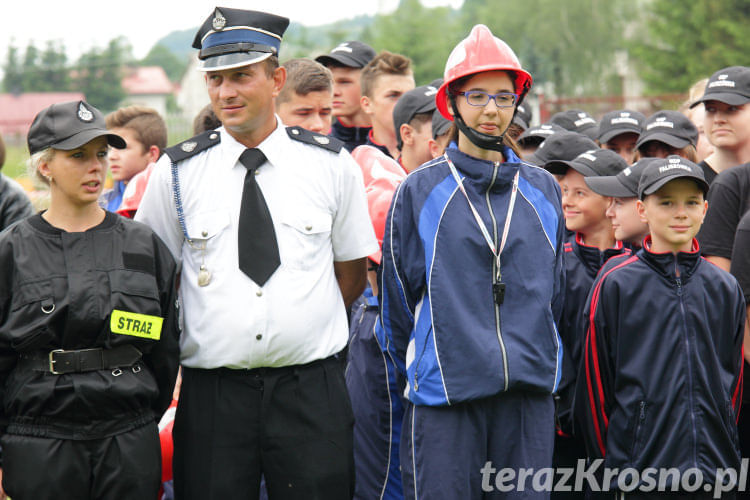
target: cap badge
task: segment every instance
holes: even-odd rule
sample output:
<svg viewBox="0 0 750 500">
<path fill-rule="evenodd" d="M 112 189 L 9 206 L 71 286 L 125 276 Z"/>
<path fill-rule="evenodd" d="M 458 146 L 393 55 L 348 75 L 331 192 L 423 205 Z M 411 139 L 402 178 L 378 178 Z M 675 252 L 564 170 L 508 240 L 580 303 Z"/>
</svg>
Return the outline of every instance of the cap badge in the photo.
<svg viewBox="0 0 750 500">
<path fill-rule="evenodd" d="M 622 171 L 623 175 L 628 176 L 632 174 L 632 171 L 630 167 L 627 167 Z"/>
<path fill-rule="evenodd" d="M 328 137 L 322 136 L 313 136 L 313 139 L 317 142 L 322 145 L 326 145 L 330 143 L 330 139 Z"/>
<path fill-rule="evenodd" d="M 212 21 L 212 26 L 214 30 L 221 31 L 226 25 L 226 19 L 218 9 L 217 9 L 214 17 Z"/>
<path fill-rule="evenodd" d="M 189 153 L 193 151 L 197 146 L 197 142 L 193 141 L 189 141 L 182 144 L 180 147 L 184 152 Z"/>
<path fill-rule="evenodd" d="M 630 117 L 630 113 L 628 112 L 623 112 L 619 115 L 622 117 Z"/>
<path fill-rule="evenodd" d="M 79 119 L 80 119 L 85 122 L 90 122 L 94 119 L 93 113 L 84 106 L 83 103 L 79 103 L 79 107 L 77 112 Z"/>
<path fill-rule="evenodd" d="M 680 159 L 674 158 L 670 158 L 667 162 L 671 164 L 680 163 Z"/>
<path fill-rule="evenodd" d="M 346 42 L 340 44 L 331 51 L 331 53 L 337 52 L 341 51 L 351 53 L 354 51 L 351 47 L 350 48 Z"/>
<path fill-rule="evenodd" d="M 728 75 L 726 74 L 722 74 L 717 77 L 718 80 L 724 80 L 728 78 Z"/>
<path fill-rule="evenodd" d="M 439 90 L 432 86 L 427 86 L 426 91 L 424 95 L 427 97 L 434 95 L 438 92 L 437 91 Z"/>
<path fill-rule="evenodd" d="M 580 118 L 585 118 L 587 116 L 586 113 L 580 112 L 578 114 L 579 119 Z"/>
<path fill-rule="evenodd" d="M 657 116 L 656 121 L 662 122 L 660 121 L 665 121 L 666 119 L 666 117 L 658 117 Z"/>
</svg>

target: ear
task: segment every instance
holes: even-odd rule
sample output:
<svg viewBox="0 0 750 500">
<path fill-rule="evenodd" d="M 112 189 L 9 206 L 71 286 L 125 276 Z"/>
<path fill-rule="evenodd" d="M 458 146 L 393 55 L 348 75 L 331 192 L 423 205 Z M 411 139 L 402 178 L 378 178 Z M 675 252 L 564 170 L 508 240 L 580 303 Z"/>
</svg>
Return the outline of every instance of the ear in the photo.
<svg viewBox="0 0 750 500">
<path fill-rule="evenodd" d="M 155 145 L 151 145 L 148 150 L 147 153 L 149 161 L 149 163 L 154 163 L 158 160 L 160 156 L 160 152 L 159 147 Z"/>
<path fill-rule="evenodd" d="M 399 131 L 403 145 L 410 145 L 414 145 L 413 128 L 409 125 L 405 123 L 400 126 Z"/>
<path fill-rule="evenodd" d="M 276 98 L 279 94 L 285 83 L 287 76 L 286 68 L 284 66 L 280 66 L 275 68 L 272 75 L 273 81 L 273 90 L 272 97 Z"/>
<path fill-rule="evenodd" d="M 636 201 L 636 210 L 640 220 L 644 223 L 648 223 L 647 212 L 645 204 L 642 200 L 641 201 L 640 199 Z"/>
<path fill-rule="evenodd" d="M 704 200 L 703 205 L 703 211 L 701 219 L 701 224 L 702 224 L 705 218 L 707 212 L 708 204 L 707 200 Z"/>
<path fill-rule="evenodd" d="M 431 155 L 433 159 L 438 157 L 442 155 L 443 153 L 442 149 L 439 145 L 434 139 L 430 138 L 428 141 L 428 147 Z"/>
<path fill-rule="evenodd" d="M 368 96 L 363 95 L 362 97 L 361 95 L 360 103 L 363 110 L 366 114 L 371 115 L 375 112 L 372 109 L 371 102 Z"/>
</svg>

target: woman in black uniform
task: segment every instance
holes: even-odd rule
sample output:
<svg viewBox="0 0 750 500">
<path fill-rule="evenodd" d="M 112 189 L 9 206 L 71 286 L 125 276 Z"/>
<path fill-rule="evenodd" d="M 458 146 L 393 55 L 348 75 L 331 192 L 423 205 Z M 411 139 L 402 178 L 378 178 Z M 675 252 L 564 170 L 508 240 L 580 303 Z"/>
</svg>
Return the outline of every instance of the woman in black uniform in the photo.
<svg viewBox="0 0 750 500">
<path fill-rule="evenodd" d="M 160 450 L 156 422 L 170 402 L 178 365 L 178 330 L 175 282 L 176 265 L 168 249 L 148 227 L 101 209 L 97 203 L 106 176 L 108 147 L 125 148 L 125 140 L 106 131 L 102 114 L 84 101 L 55 104 L 38 113 L 28 133 L 32 169 L 50 185 L 50 209 L 24 220 L 0 234 L 0 414 L 4 491 L 14 499 L 156 499 L 160 480 Z"/>
</svg>

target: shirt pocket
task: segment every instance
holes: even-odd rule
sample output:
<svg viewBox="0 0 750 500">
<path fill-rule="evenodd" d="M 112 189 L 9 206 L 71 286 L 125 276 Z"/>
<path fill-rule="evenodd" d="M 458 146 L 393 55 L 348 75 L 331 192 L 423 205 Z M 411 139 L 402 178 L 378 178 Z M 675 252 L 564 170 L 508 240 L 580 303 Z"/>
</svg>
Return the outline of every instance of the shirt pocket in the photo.
<svg viewBox="0 0 750 500">
<path fill-rule="evenodd" d="M 331 214 L 318 210 L 300 210 L 296 213 L 288 213 L 283 216 L 277 237 L 279 246 L 282 265 L 291 269 L 308 270 L 320 265 L 321 259 L 328 258 L 332 259 L 331 240 L 332 218 Z"/>
<path fill-rule="evenodd" d="M 108 326 L 111 326 L 113 312 L 118 311 L 117 316 L 124 316 L 131 319 L 137 319 L 140 323 L 149 324 L 154 323 L 153 318 L 163 318 L 162 314 L 159 291 L 156 279 L 153 275 L 145 272 L 123 269 L 109 271 L 110 291 L 110 314 L 108 318 Z M 123 343 L 132 343 L 132 335 L 122 334 L 115 334 L 110 337 L 114 346 Z M 148 334 L 154 333 L 154 337 L 144 336 L 156 341 L 155 328 L 152 333 L 150 326 Z M 156 320 L 157 325 L 161 328 L 161 322 Z M 145 335 L 134 335 L 141 338 Z M 116 340 L 126 341 L 120 343 Z"/>
<path fill-rule="evenodd" d="M 193 265 L 197 270 L 202 264 L 213 273 L 223 268 L 226 261 L 226 253 L 222 254 L 221 249 L 230 243 L 227 237 L 230 225 L 229 213 L 224 210 L 214 210 L 186 216 L 186 225 L 191 241 L 185 243 L 188 252 Z"/>
<path fill-rule="evenodd" d="M 61 313 L 61 308 L 54 294 L 54 282 L 48 279 L 24 283 L 18 286 L 13 292 L 9 314 L 5 329 L 11 346 L 19 352 L 32 351 L 49 345 L 54 336 L 49 325 L 58 318 Z"/>
</svg>

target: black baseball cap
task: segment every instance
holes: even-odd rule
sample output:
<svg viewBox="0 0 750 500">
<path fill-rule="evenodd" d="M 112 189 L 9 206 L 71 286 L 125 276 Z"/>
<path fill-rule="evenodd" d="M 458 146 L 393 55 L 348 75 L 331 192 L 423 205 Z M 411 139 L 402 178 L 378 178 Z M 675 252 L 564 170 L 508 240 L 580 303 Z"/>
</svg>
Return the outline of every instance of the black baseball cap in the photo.
<svg viewBox="0 0 750 500">
<path fill-rule="evenodd" d="M 599 123 L 597 139 L 601 145 L 621 134 L 628 133 L 640 134 L 642 124 L 646 119 L 645 115 L 637 111 L 627 110 L 617 110 L 604 114 Z"/>
<path fill-rule="evenodd" d="M 192 46 L 200 51 L 198 57 L 201 62 L 199 69 L 203 71 L 213 71 L 239 67 L 260 62 L 272 56 L 278 56 L 282 37 L 289 24 L 290 19 L 265 12 L 221 7 L 216 7 L 213 12 L 204 22 L 196 34 Z"/>
<path fill-rule="evenodd" d="M 452 121 L 447 119 L 436 109 L 433 113 L 432 120 L 432 138 L 435 139 L 443 134 L 447 133 L 453 123 Z"/>
<path fill-rule="evenodd" d="M 605 196 L 621 198 L 634 198 L 638 196 L 638 187 L 639 181 L 643 172 L 648 165 L 655 161 L 660 160 L 660 158 L 647 157 L 642 158 L 632 165 L 627 167 L 619 173 L 613 176 L 587 177 L 583 180 L 595 193 Z"/>
<path fill-rule="evenodd" d="M 515 114 L 513 118 L 512 122 L 519 126 L 525 130 L 529 128 L 532 118 L 532 113 L 530 108 L 522 103 L 517 106 Z"/>
<path fill-rule="evenodd" d="M 690 105 L 691 108 L 702 102 L 716 100 L 734 106 L 742 105 L 750 101 L 750 67 L 742 66 L 732 66 L 718 71 L 710 77 L 703 96 Z"/>
<path fill-rule="evenodd" d="M 574 169 L 585 177 L 594 176 L 613 176 L 627 168 L 627 162 L 617 154 L 610 150 L 598 148 L 586 151 L 580 154 L 573 159 L 568 161 L 562 160 L 553 160 L 545 164 L 544 168 L 553 174 L 559 175 L 563 175 L 567 172 L 568 168 Z"/>
<path fill-rule="evenodd" d="M 581 153 L 600 148 L 597 144 L 587 136 L 574 132 L 564 130 L 559 132 L 554 133 L 540 144 L 538 149 L 526 160 L 535 165 L 542 166 L 553 160 L 561 160 L 568 161 L 573 159 Z"/>
<path fill-rule="evenodd" d="M 556 113 L 549 119 L 548 123 L 552 123 L 560 126 L 567 130 L 583 134 L 595 141 L 598 135 L 598 128 L 597 121 L 585 111 L 578 109 L 573 109 Z"/>
<path fill-rule="evenodd" d="M 636 145 L 637 149 L 649 141 L 658 141 L 666 144 L 674 148 L 682 148 L 691 143 L 694 147 L 697 143 L 699 133 L 697 129 L 690 119 L 680 112 L 669 110 L 662 110 L 653 114 L 646 119 L 642 126 L 642 130 Z"/>
<path fill-rule="evenodd" d="M 395 105 L 393 111 L 393 118 L 398 150 L 402 148 L 402 140 L 400 134 L 400 128 L 402 124 L 410 122 L 415 115 L 422 113 L 432 113 L 436 108 L 435 98 L 438 88 L 430 85 L 424 85 L 405 92 L 398 100 Z"/>
<path fill-rule="evenodd" d="M 331 50 L 330 54 L 318 56 L 315 60 L 324 66 L 335 65 L 353 68 L 362 68 L 374 58 L 376 54 L 375 50 L 367 44 L 359 41 L 348 41 L 340 44 Z"/>
<path fill-rule="evenodd" d="M 48 148 L 52 148 L 60 150 L 72 150 L 82 146 L 94 139 L 106 135 L 109 145 L 121 150 L 127 146 L 123 138 L 107 130 L 104 117 L 100 111 L 84 101 L 72 101 L 54 104 L 44 109 L 37 114 L 30 127 L 27 137 L 28 148 L 31 155 Z"/>
<path fill-rule="evenodd" d="M 646 167 L 641 176 L 638 188 L 638 197 L 642 200 L 646 196 L 654 193 L 668 182 L 678 178 L 689 178 L 694 180 L 703 191 L 704 195 L 708 192 L 709 186 L 705 179 L 702 169 L 694 163 L 686 159 L 676 155 L 671 155 L 666 158 L 652 162 Z"/>
<path fill-rule="evenodd" d="M 539 144 L 555 133 L 567 130 L 558 125 L 546 123 L 541 125 L 529 128 L 523 131 L 516 141 L 520 146 L 524 147 Z"/>
</svg>

